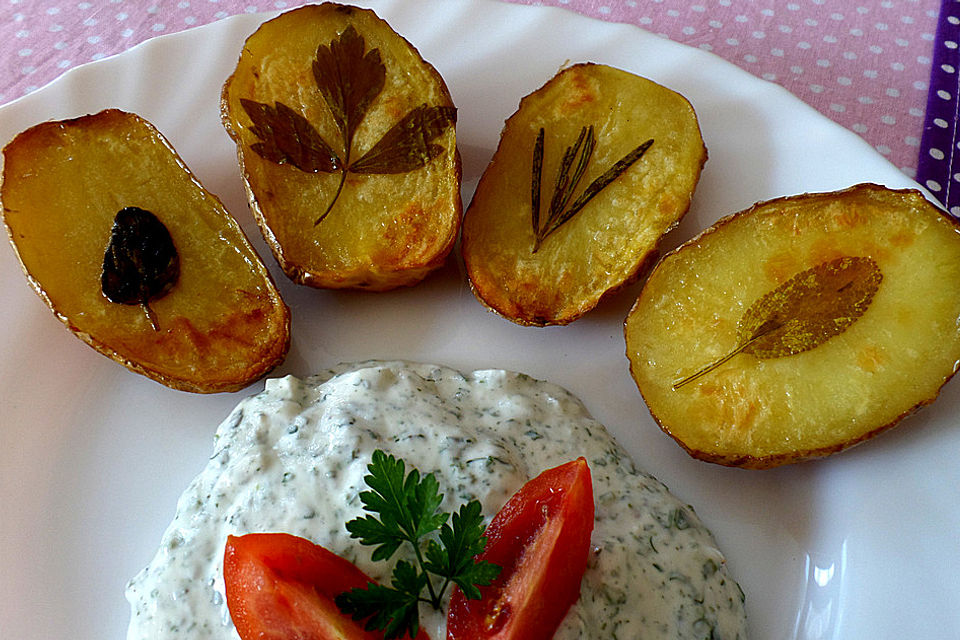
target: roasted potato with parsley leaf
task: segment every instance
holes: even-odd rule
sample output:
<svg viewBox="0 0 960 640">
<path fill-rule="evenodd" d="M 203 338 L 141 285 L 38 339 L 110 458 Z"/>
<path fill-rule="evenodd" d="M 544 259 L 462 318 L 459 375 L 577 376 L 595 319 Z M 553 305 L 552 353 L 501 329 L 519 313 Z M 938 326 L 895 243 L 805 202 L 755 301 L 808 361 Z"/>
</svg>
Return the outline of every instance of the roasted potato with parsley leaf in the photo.
<svg viewBox="0 0 960 640">
<path fill-rule="evenodd" d="M 461 218 L 461 168 L 455 133 L 456 111 L 442 77 L 413 47 L 370 10 L 328 3 L 295 9 L 263 24 L 246 42 L 236 68 L 223 89 L 221 110 L 224 126 L 237 145 L 241 170 L 254 216 L 284 272 L 295 282 L 316 287 L 380 290 L 415 284 L 444 262 L 458 235 Z"/>
<path fill-rule="evenodd" d="M 660 239 L 688 210 L 706 155 L 695 112 L 686 98 L 653 82 L 621 70 L 598 64 L 579 64 L 562 70 L 544 86 L 523 99 L 517 112 L 507 120 L 497 151 L 486 169 L 463 220 L 462 254 L 473 290 L 484 306 L 521 325 L 560 325 L 572 322 L 594 307 L 606 295 L 636 280 L 655 259 Z"/>
<path fill-rule="evenodd" d="M 21 133 L 4 148 L 3 182 L 0 191 L 4 221 L 11 241 L 31 285 L 64 324 L 91 347 L 132 370 L 173 388 L 196 392 L 240 390 L 281 363 L 289 347 L 290 314 L 265 267 L 237 223 L 214 195 L 204 189 L 156 128 L 139 116 L 114 109 L 70 120 L 42 123 Z"/>
<path fill-rule="evenodd" d="M 893 426 L 916 409 L 935 400 L 942 386 L 956 373 L 960 351 L 960 225 L 924 199 L 919 192 L 862 184 L 840 192 L 789 197 L 764 203 L 722 220 L 662 259 L 650 275 L 625 323 L 627 351 L 633 376 L 656 422 L 695 458 L 731 466 L 766 468 L 830 454 L 857 444 Z"/>
</svg>

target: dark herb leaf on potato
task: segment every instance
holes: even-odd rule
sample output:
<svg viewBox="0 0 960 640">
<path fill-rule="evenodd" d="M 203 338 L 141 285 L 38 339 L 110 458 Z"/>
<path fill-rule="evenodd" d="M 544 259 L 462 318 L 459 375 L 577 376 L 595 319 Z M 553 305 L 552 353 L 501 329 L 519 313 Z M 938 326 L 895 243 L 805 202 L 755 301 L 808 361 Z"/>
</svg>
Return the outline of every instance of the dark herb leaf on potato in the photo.
<svg viewBox="0 0 960 640">
<path fill-rule="evenodd" d="M 177 282 L 180 273 L 179 256 L 169 232 L 166 227 L 152 212 L 136 207 L 126 207 L 118 212 L 113 223 L 110 240 L 104 255 L 101 279 L 102 294 L 113 303 L 142 306 L 154 329 L 159 330 L 158 322 L 148 303 L 167 294 Z"/>
</svg>

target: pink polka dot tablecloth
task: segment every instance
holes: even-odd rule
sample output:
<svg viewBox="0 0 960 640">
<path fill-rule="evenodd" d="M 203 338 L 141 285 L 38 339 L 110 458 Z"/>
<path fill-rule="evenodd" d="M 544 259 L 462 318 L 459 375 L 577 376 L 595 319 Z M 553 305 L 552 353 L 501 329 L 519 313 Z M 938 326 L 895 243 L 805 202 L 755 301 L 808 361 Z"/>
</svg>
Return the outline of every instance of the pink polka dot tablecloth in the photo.
<svg viewBox="0 0 960 640">
<path fill-rule="evenodd" d="M 861 136 L 905 173 L 921 182 L 955 214 L 960 212 L 959 172 L 952 165 L 956 142 L 957 40 L 952 34 L 960 24 L 960 5 L 950 0 L 870 0 L 505 0 L 519 3 L 557 6 L 601 20 L 629 23 L 684 44 L 710 51 L 759 77 L 778 83 L 831 119 Z M 0 105 L 38 89 L 72 67 L 119 53 L 149 38 L 194 27 L 240 13 L 294 8 L 307 3 L 289 0 L 0 0 Z"/>
</svg>

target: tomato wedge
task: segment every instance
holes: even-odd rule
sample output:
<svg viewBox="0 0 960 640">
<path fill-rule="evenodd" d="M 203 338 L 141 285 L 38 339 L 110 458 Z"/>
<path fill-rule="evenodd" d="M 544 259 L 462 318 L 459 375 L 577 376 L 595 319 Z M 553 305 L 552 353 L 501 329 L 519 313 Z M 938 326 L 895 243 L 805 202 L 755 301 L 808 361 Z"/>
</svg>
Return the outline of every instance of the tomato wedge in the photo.
<svg viewBox="0 0 960 640">
<path fill-rule="evenodd" d="M 306 539 L 283 533 L 264 533 L 228 537 L 224 557 L 224 572 L 226 599 L 233 622 L 242 640 L 383 640 L 381 631 L 365 631 L 362 624 L 341 613 L 333 600 L 337 595 L 352 588 L 365 586 L 373 580 L 349 561 Z M 428 636 L 421 630 L 416 640 L 429 640 Z"/>
<path fill-rule="evenodd" d="M 489 561 L 503 567 L 501 572 L 491 585 L 480 588 L 481 600 L 467 600 L 458 588 L 453 592 L 447 619 L 447 640 L 548 640 L 553 636 L 570 607 L 579 597 L 581 579 L 586 568 L 594 519 L 594 505 L 591 474 L 585 458 L 581 458 L 546 471 L 527 483 L 510 499 L 493 519 L 486 531 L 487 545 L 477 559 Z"/>
</svg>

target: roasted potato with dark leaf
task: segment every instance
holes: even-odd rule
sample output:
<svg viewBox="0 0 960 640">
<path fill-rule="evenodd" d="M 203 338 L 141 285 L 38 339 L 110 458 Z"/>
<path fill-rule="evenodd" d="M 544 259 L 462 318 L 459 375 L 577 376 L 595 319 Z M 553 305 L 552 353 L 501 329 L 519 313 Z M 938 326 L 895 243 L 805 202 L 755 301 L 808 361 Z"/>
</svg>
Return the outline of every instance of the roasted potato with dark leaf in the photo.
<svg viewBox="0 0 960 640">
<path fill-rule="evenodd" d="M 608 294 L 636 280 L 655 259 L 659 242 L 687 211 L 707 155 L 694 111 L 688 100 L 663 86 L 621 70 L 598 64 L 579 64 L 562 70 L 547 84 L 522 100 L 518 111 L 507 120 L 497 151 L 484 173 L 463 220 L 462 254 L 473 290 L 484 306 L 521 325 L 564 325 L 582 316 Z"/>
<path fill-rule="evenodd" d="M 773 200 L 724 219 L 663 258 L 650 275 L 624 325 L 631 372 L 656 422 L 695 458 L 731 466 L 765 468 L 830 454 L 857 444 L 893 426 L 916 409 L 933 401 L 960 364 L 960 225 L 916 192 L 863 184 L 835 193 L 804 195 Z"/>
<path fill-rule="evenodd" d="M 414 48 L 371 11 L 329 3 L 297 8 L 263 24 L 246 42 L 236 68 L 223 89 L 221 109 L 224 126 L 237 145 L 241 170 L 254 216 L 284 272 L 295 282 L 317 287 L 380 290 L 415 284 L 444 262 L 458 235 L 461 218 L 461 168 L 455 133 L 456 111 L 442 77 Z"/>
<path fill-rule="evenodd" d="M 196 392 L 240 390 L 281 363 L 289 347 L 290 314 L 264 265 L 235 221 L 215 196 L 204 189 L 156 128 L 138 116 L 113 109 L 70 120 L 42 123 L 21 133 L 4 148 L 3 182 L 0 191 L 4 221 L 11 241 L 31 285 L 68 329 L 95 349 L 132 370 L 173 388 Z"/>
</svg>

